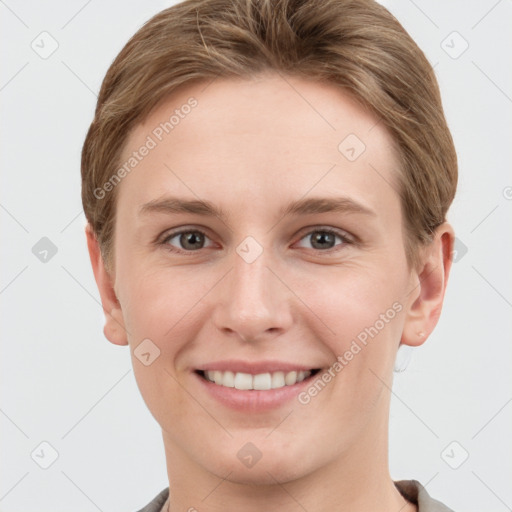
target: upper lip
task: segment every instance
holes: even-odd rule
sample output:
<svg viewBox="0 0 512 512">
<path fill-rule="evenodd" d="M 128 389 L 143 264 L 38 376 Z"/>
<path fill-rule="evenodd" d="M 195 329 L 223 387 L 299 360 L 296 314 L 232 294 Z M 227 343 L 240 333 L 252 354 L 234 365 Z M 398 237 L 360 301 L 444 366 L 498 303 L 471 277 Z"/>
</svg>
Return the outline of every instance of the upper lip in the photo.
<svg viewBox="0 0 512 512">
<path fill-rule="evenodd" d="M 195 369 L 197 370 L 204 371 L 231 371 L 234 373 L 246 373 L 256 375 L 256 374 L 269 373 L 280 371 L 286 372 L 295 371 L 304 371 L 321 368 L 320 366 L 302 365 L 302 364 L 279 361 L 272 360 L 270 361 L 254 361 L 232 360 L 225 360 L 205 364 Z"/>
</svg>

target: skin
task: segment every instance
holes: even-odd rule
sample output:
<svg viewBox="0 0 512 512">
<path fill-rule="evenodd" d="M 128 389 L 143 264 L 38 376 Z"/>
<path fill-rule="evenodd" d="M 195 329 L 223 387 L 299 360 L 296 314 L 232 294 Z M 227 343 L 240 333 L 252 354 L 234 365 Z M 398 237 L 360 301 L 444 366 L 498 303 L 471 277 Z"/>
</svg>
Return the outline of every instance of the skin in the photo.
<svg viewBox="0 0 512 512">
<path fill-rule="evenodd" d="M 448 278 L 454 234 L 450 224 L 441 224 L 431 245 L 421 251 L 421 264 L 416 270 L 408 267 L 405 254 L 403 221 L 395 181 L 398 165 L 391 138 L 378 120 L 335 86 L 267 73 L 247 80 L 217 79 L 212 83 L 189 85 L 161 103 L 129 136 L 122 161 L 141 146 L 154 129 L 193 95 L 199 103 L 118 185 L 113 272 L 107 272 L 91 227 L 86 228 L 89 251 L 106 318 L 104 334 L 114 344 L 130 346 L 135 377 L 146 404 L 162 428 L 170 490 L 170 510 L 232 511 L 297 510 L 412 511 L 416 506 L 404 500 L 394 485 L 388 470 L 388 424 L 393 365 L 399 343 L 417 347 L 426 340 L 438 321 Z M 350 346 L 353 339 L 397 302 L 403 307 L 318 395 L 305 405 L 296 400 L 269 412 L 242 412 L 228 409 L 206 394 L 191 371 L 202 364 L 223 359 L 280 360 L 328 369 Z M 304 198 L 346 196 L 374 213 L 336 212 L 283 216 L 278 212 L 290 202 Z M 189 213 L 138 213 L 143 204 L 169 195 L 209 201 L 225 212 L 228 219 Z M 351 132 L 363 141 L 367 150 L 352 163 L 340 152 L 337 145 Z M 176 236 L 158 245 L 176 227 L 202 231 L 207 237 L 190 249 Z M 235 250 L 248 235 L 254 238 L 264 251 L 253 263 L 247 263 Z M 160 357 L 146 367 L 133 352 L 146 337 L 159 347 Z M 241 463 L 236 452 L 250 440 L 263 455 L 251 469 Z M 351 244 L 338 237 L 321 246 L 312 237 L 327 226 L 360 240 Z"/>
</svg>

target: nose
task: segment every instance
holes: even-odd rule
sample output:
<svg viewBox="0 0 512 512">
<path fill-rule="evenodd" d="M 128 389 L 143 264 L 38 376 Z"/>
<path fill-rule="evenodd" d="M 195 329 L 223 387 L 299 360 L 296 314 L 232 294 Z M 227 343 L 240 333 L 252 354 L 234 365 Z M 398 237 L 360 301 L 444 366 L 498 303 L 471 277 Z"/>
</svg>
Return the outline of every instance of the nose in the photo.
<svg viewBox="0 0 512 512">
<path fill-rule="evenodd" d="M 255 261 L 249 263 L 237 254 L 233 254 L 233 268 L 223 281 L 216 298 L 213 319 L 215 326 L 224 334 L 236 336 L 247 342 L 255 342 L 276 337 L 288 330 L 292 324 L 291 300 L 293 296 L 279 275 L 279 270 L 266 255 L 267 250 L 263 252 Z"/>
</svg>

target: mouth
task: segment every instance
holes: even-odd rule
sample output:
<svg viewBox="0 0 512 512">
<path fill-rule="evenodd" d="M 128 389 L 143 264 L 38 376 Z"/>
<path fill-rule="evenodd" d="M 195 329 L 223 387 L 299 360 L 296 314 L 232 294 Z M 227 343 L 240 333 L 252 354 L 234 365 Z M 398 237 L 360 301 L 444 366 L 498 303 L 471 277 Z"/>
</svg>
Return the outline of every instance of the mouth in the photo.
<svg viewBox="0 0 512 512">
<path fill-rule="evenodd" d="M 278 371 L 254 374 L 240 372 L 213 370 L 195 370 L 196 374 L 206 381 L 225 388 L 233 388 L 242 391 L 268 391 L 293 386 L 315 376 L 322 369 L 312 369 L 309 370 Z"/>
</svg>

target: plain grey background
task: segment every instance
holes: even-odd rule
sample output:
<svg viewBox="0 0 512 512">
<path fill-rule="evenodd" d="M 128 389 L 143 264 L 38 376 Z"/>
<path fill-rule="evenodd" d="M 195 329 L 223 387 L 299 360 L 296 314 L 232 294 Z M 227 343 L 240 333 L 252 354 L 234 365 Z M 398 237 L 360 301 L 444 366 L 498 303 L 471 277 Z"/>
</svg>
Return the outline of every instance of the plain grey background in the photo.
<svg viewBox="0 0 512 512">
<path fill-rule="evenodd" d="M 113 346 L 103 337 L 103 315 L 86 248 L 80 193 L 80 151 L 94 111 L 97 92 L 108 66 L 132 34 L 151 16 L 173 3 L 161 1 L 133 2 L 88 0 L 35 2 L 0 0 L 1 51 L 0 88 L 2 142 L 1 151 L 0 223 L 2 228 L 0 294 L 2 312 L 0 425 L 1 431 L 0 512 L 137 511 L 168 484 L 160 429 L 142 401 L 132 373 L 128 347 Z M 512 176 L 510 171 L 512 139 L 511 1 L 388 0 L 383 2 L 404 25 L 436 68 L 446 113 L 458 149 L 460 175 L 458 193 L 449 214 L 459 242 L 441 321 L 429 340 L 415 351 L 406 372 L 395 375 L 390 423 L 390 468 L 393 479 L 418 479 L 431 495 L 459 512 L 512 511 L 512 374 L 511 370 L 512 250 L 511 238 Z"/>
</svg>

